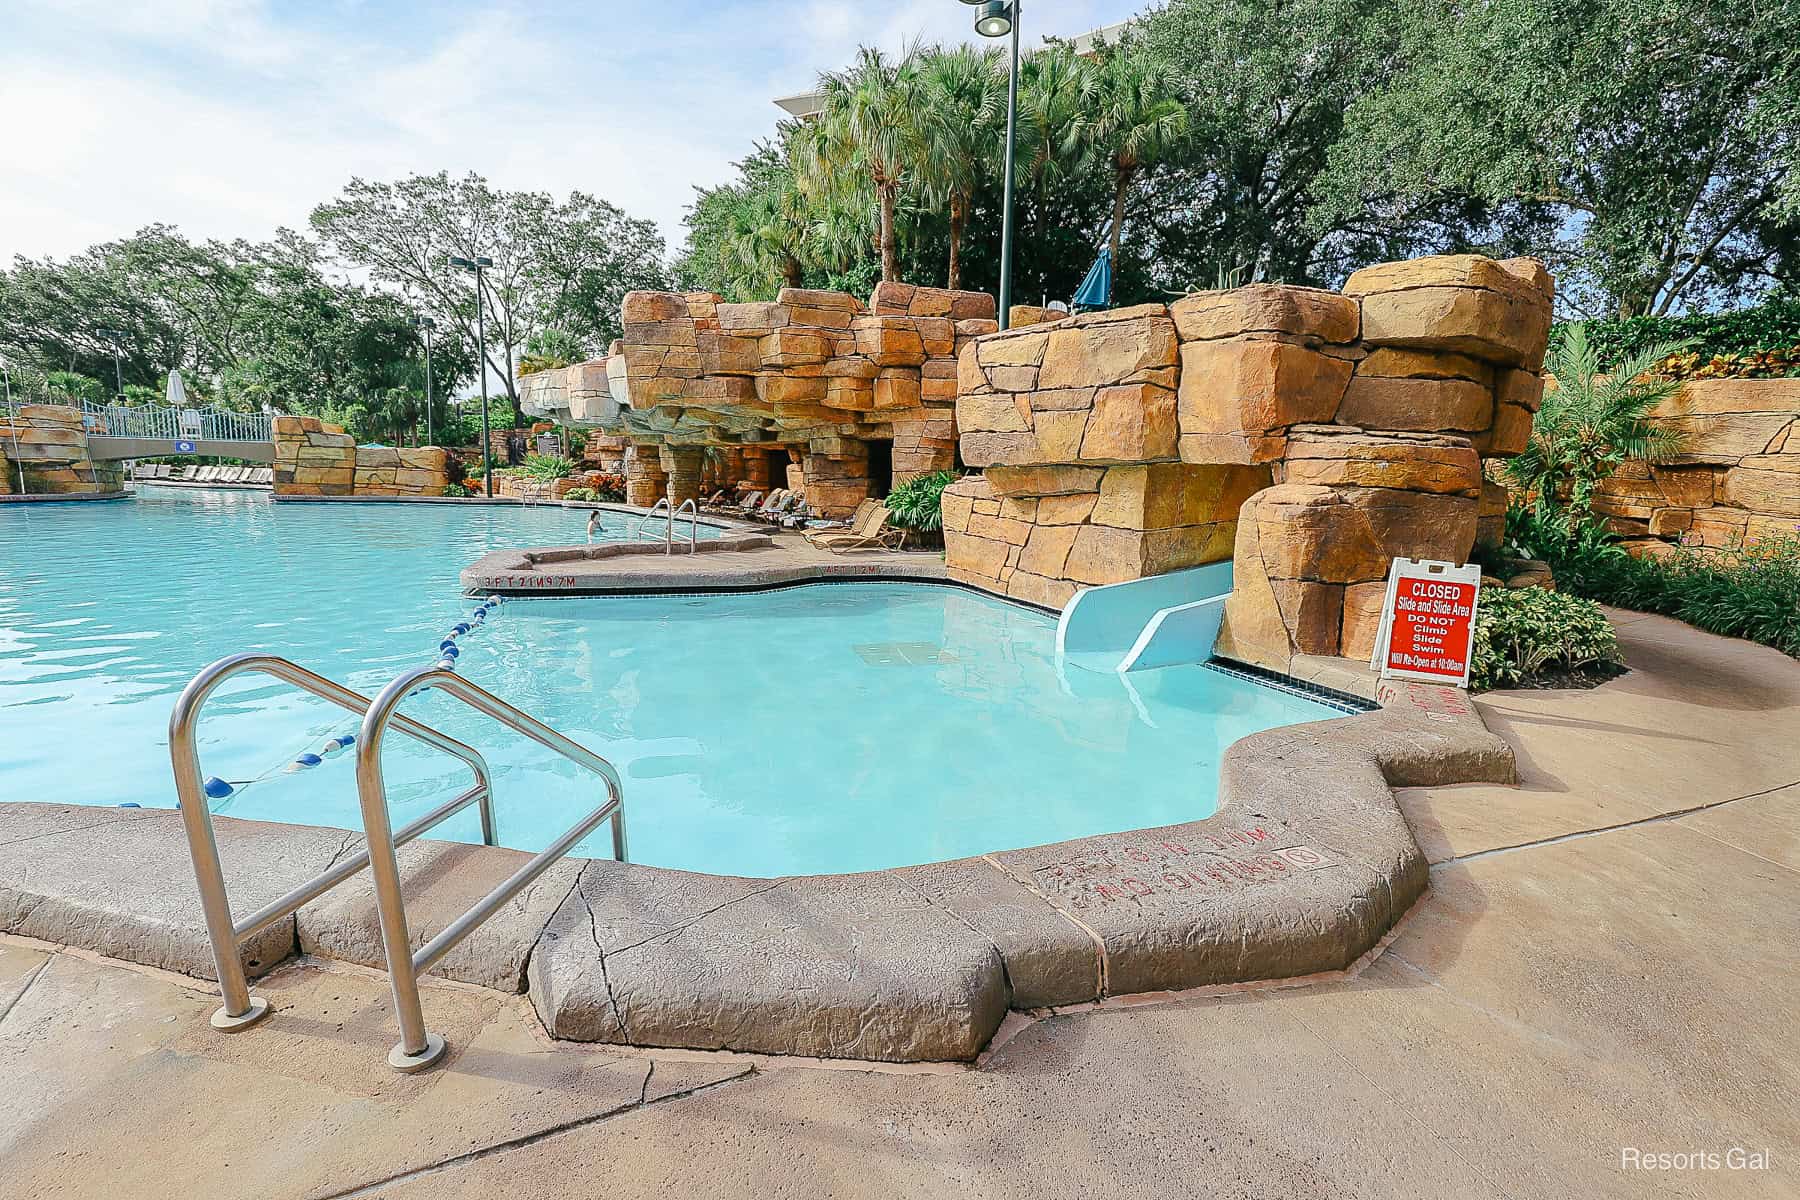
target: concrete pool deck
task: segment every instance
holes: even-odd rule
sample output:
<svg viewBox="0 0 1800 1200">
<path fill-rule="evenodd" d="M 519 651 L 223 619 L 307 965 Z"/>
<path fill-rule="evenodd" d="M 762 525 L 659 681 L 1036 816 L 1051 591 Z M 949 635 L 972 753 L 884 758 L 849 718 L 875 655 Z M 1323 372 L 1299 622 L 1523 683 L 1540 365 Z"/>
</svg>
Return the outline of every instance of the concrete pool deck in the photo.
<svg viewBox="0 0 1800 1200">
<path fill-rule="evenodd" d="M 836 554 L 810 545 L 800 533 L 741 524 L 725 536 L 708 543 L 697 543 L 693 555 L 679 542 L 673 554 L 664 554 L 662 544 L 601 543 L 591 546 L 546 547 L 496 551 L 483 556 L 460 573 L 464 591 L 539 596 L 574 596 L 679 591 L 748 591 L 819 580 L 850 578 L 872 578 L 950 582 L 940 550 L 895 551 L 873 550 Z"/>
<path fill-rule="evenodd" d="M 1476 701 L 1491 725 L 1514 744 L 1522 785 L 1404 789 L 1399 800 L 1432 865 L 1431 887 L 1382 954 L 1348 978 L 1107 1004 L 1011 1022 L 977 1067 L 889 1067 L 550 1043 L 522 998 L 440 981 L 429 988 L 427 1011 L 462 1051 L 440 1071 L 399 1077 L 380 1061 L 393 1036 L 385 979 L 363 969 L 309 958 L 281 968 L 260 985 L 282 1011 L 255 1033 L 224 1037 L 205 1027 L 215 996 L 196 980 L 14 938 L 0 939 L 0 1166 L 11 1195 L 267 1196 L 1090 1195 L 1127 1190 L 1157 1195 L 1389 1197 L 1800 1196 L 1800 1068 L 1791 998 L 1800 990 L 1800 755 L 1800 663 L 1662 619 L 1619 616 L 1632 673 L 1591 692 L 1500 693 Z M 1717 1152 L 1719 1170 L 1657 1171 L 1621 1167 L 1621 1150 Z M 1770 1153 L 1764 1169 L 1722 1165 L 1732 1146 Z"/>
</svg>

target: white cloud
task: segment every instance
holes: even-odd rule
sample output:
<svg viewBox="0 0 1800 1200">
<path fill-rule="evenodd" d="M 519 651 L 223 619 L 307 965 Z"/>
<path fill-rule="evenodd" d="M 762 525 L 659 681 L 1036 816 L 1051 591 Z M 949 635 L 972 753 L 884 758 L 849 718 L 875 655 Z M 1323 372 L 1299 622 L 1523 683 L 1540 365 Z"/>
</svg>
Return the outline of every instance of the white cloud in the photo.
<svg viewBox="0 0 1800 1200">
<path fill-rule="evenodd" d="M 692 6 L 594 6 L 577 14 L 547 6 L 495 5 L 405 11 L 379 4 L 317 6 L 304 21 L 252 0 L 164 0 L 140 7 L 93 0 L 16 0 L 15 32 L 0 52 L 0 262 L 17 253 L 62 256 L 153 222 L 172 222 L 193 236 L 266 238 L 277 225 L 303 226 L 313 205 L 336 194 L 351 175 L 391 179 L 411 172 L 475 170 L 505 188 L 591 192 L 658 223 L 674 248 L 693 185 L 719 182 L 780 115 L 771 98 L 810 86 L 819 72 L 843 65 L 859 42 L 895 49 L 914 36 L 946 42 L 971 37 L 972 8 L 947 0 L 899 0 L 886 6 L 782 0 L 719 6 L 694 23 Z M 1039 0 L 1027 10 L 1027 32 L 1075 33 L 1131 13 L 1130 0 Z"/>
</svg>

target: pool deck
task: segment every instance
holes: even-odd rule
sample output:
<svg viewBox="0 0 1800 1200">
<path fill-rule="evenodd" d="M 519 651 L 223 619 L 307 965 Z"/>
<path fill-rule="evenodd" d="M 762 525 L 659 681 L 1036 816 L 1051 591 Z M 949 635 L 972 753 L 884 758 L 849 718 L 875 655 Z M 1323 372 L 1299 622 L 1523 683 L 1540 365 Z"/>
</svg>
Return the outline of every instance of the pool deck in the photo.
<svg viewBox="0 0 1800 1200">
<path fill-rule="evenodd" d="M 835 553 L 812 546 L 800 533 L 740 524 L 722 538 L 696 544 L 692 555 L 681 542 L 668 554 L 661 543 L 555 547 L 497 551 L 484 556 L 461 572 L 465 591 L 541 596 L 693 591 L 751 591 L 802 583 L 847 578 L 949 582 L 941 550 L 898 551 L 868 550 Z"/>
<path fill-rule="evenodd" d="M 1700 633 L 1663 618 L 1618 615 L 1632 673 L 1590 692 L 1499 693 L 1475 704 L 1515 752 L 1521 786 L 1403 787 L 1398 800 L 1429 865 L 1430 888 L 1382 950 L 1336 976 L 1293 984 L 1130 996 L 1009 1019 L 976 1066 L 891 1066 L 551 1043 L 524 998 L 464 984 L 431 983 L 426 1013 L 458 1049 L 444 1067 L 420 1076 L 395 1076 L 381 1060 L 393 1036 L 384 979 L 355 965 L 312 957 L 281 967 L 258 985 L 280 1011 L 256 1031 L 225 1037 L 205 1026 L 215 996 L 185 976 L 13 937 L 0 938 L 0 1169 L 17 1195 L 343 1196 L 1090 1195 L 1127 1190 L 1169 1196 L 1800 1196 L 1800 1068 L 1791 998 L 1800 990 L 1800 755 L 1800 665 L 1772 651 Z M 1650 1171 L 1620 1167 L 1622 1149 L 1717 1152 L 1719 1170 Z M 61 833 L 0 823 L 9 859 L 50 860 Z M 1766 1169 L 1723 1167 L 1732 1146 L 1770 1153 Z M 776 906 L 760 919 L 792 928 L 796 913 Z"/>
</svg>

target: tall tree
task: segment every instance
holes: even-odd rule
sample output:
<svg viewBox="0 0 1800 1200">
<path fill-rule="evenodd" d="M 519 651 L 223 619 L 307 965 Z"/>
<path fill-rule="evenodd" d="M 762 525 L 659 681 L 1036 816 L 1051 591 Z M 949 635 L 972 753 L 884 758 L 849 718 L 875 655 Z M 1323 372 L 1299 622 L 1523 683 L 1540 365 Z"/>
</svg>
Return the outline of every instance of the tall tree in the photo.
<svg viewBox="0 0 1800 1200">
<path fill-rule="evenodd" d="M 562 205 L 542 193 L 498 191 L 474 173 L 455 181 L 442 173 L 386 183 L 353 179 L 340 198 L 314 209 L 311 225 L 343 260 L 399 287 L 466 344 L 477 347 L 486 370 L 500 378 L 516 423 L 522 420 L 513 369 L 514 355 L 535 332 L 557 322 L 585 323 L 585 331 L 596 339 L 617 332 L 604 313 L 628 287 L 660 283 L 662 243 L 650 229 L 625 220 L 617 209 L 576 192 Z M 481 281 L 487 338 L 479 338 L 473 277 L 448 264 L 449 256 L 493 259 Z"/>
<path fill-rule="evenodd" d="M 938 50 L 925 56 L 920 72 L 926 106 L 920 123 L 924 147 L 921 175 L 929 198 L 947 208 L 948 238 L 947 287 L 961 289 L 963 278 L 962 248 L 974 195 L 993 176 L 994 166 L 1003 152 L 1002 132 L 1007 101 L 1007 77 L 998 51 L 962 46 L 949 50 Z"/>
<path fill-rule="evenodd" d="M 1397 69 L 1394 0 L 1174 0 L 1129 30 L 1119 53 L 1147 57 L 1171 72 L 1189 118 L 1189 139 L 1161 174 L 1146 215 L 1158 242 L 1158 256 L 1179 285 L 1210 286 L 1217 275 L 1307 283 L 1330 283 L 1370 259 L 1424 248 L 1408 213 L 1380 207 L 1378 197 L 1355 196 L 1339 211 L 1325 212 L 1323 182 L 1332 149 L 1343 135 L 1344 111 L 1381 87 Z"/>
<path fill-rule="evenodd" d="M 1110 241 L 1111 260 L 1117 264 L 1128 193 L 1139 173 L 1162 162 L 1185 141 L 1189 128 L 1188 111 L 1175 92 L 1174 74 L 1167 64 L 1149 56 L 1114 49 L 1105 53 L 1086 80 L 1087 90 L 1083 102 L 1088 124 L 1087 137 L 1093 151 L 1111 170 L 1114 191 Z"/>
<path fill-rule="evenodd" d="M 809 190 L 816 194 L 844 189 L 847 179 L 859 176 L 867 180 L 875 196 L 882 279 L 899 279 L 899 259 L 895 231 L 896 211 L 902 189 L 916 180 L 923 149 L 919 120 L 925 103 L 919 68 L 919 50 L 915 44 L 893 59 L 873 47 L 860 47 L 851 67 L 821 76 L 822 107 L 813 132 L 798 141 L 801 174 Z"/>
<path fill-rule="evenodd" d="M 1544 234 L 1561 281 L 1561 300 L 1581 313 L 1662 314 L 1712 303 L 1800 276 L 1800 214 L 1791 205 L 1800 153 L 1800 6 L 1762 0 L 1586 0 L 1410 0 L 1413 15 L 1402 23 L 1410 67 L 1392 86 L 1359 101 L 1336 157 L 1339 170 L 1357 184 L 1377 176 L 1413 195 L 1447 188 L 1495 202 L 1535 204 L 1550 215 Z"/>
</svg>

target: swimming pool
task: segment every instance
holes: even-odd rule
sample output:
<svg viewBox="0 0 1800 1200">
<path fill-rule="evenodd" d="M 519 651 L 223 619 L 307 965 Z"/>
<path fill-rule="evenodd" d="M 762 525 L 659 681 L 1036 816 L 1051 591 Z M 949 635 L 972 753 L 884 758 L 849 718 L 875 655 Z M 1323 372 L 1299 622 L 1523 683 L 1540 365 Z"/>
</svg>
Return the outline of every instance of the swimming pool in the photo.
<svg viewBox="0 0 1800 1200">
<path fill-rule="evenodd" d="M 984 596 L 930 584 L 837 583 L 753 594 L 512 601 L 461 642 L 460 673 L 612 760 L 623 775 L 633 860 L 657 865 L 750 876 L 871 870 L 1197 818 L 1214 811 L 1218 758 L 1233 740 L 1259 729 L 1337 715 L 1325 706 L 1199 666 L 1119 676 L 1058 668 L 1052 617 Z M 582 541 L 585 510 L 441 505 L 275 504 L 260 494 L 149 490 L 124 503 L 25 506 L 0 515 L 0 799 L 174 806 L 165 728 L 175 694 L 200 667 L 228 653 L 261 649 L 372 694 L 402 670 L 434 660 L 441 634 L 475 606 L 458 592 L 457 571 L 490 549 Z M 342 711 L 253 676 L 226 685 L 207 708 L 200 741 L 204 774 L 254 783 L 214 806 L 222 815 L 355 828 L 359 823 L 350 754 L 293 774 L 283 766 L 357 724 Z M 442 696 L 425 695 L 404 710 L 483 750 L 495 774 L 500 842 L 534 851 L 597 803 L 592 778 Z M 463 768 L 397 737 L 385 749 L 396 825 L 466 786 Z M 478 840 L 475 813 L 466 811 L 433 835 Z M 609 854 L 604 829 L 581 852 Z"/>
</svg>

